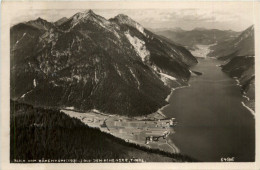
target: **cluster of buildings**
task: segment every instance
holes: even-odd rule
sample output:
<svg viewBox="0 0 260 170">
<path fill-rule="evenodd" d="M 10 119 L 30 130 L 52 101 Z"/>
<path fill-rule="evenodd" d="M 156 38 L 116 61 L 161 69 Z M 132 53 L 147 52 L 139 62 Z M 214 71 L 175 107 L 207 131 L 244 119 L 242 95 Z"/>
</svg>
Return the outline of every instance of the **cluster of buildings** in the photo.
<svg viewBox="0 0 260 170">
<path fill-rule="evenodd" d="M 162 130 L 160 129 L 155 129 L 150 132 L 152 133 L 148 133 L 146 134 L 150 135 L 145 138 L 145 144 L 149 144 L 149 142 L 155 142 L 159 141 L 160 138 L 166 139 L 170 133 L 170 132 L 171 131 L 167 130 L 162 133 Z M 166 128 L 168 129 L 169 127 L 173 127 L 176 123 L 174 122 L 174 118 L 170 118 L 172 119 L 162 120 L 158 120 L 157 125 L 156 123 L 156 127 L 161 126 L 162 128 Z"/>
</svg>

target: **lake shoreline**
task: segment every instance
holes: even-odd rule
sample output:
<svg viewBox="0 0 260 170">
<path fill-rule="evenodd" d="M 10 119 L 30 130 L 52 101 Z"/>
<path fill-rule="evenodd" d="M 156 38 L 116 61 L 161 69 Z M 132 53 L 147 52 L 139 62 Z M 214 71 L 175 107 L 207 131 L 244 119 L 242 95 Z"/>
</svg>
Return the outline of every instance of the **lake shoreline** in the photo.
<svg viewBox="0 0 260 170">
<path fill-rule="evenodd" d="M 83 113 L 72 110 L 60 110 L 65 114 L 73 118 L 77 118 L 78 119 L 85 124 L 90 127 L 99 129 L 102 132 L 107 133 L 123 140 L 125 140 L 125 142 L 134 144 L 150 149 L 158 149 L 164 152 L 175 154 L 179 154 L 180 152 L 176 145 L 172 141 L 167 138 L 172 133 L 174 133 L 173 127 L 175 123 L 173 118 L 167 118 L 159 113 L 154 113 L 143 117 L 129 118 L 131 117 L 102 114 L 98 112 L 94 112 L 92 111 Z"/>
<path fill-rule="evenodd" d="M 254 117 L 255 119 L 255 111 L 253 110 L 254 109 L 250 107 L 250 106 L 245 103 L 245 101 L 241 101 L 242 106 L 246 108 Z M 236 85 L 240 87 L 241 89 L 242 86 L 238 78 L 237 77 L 233 77 L 233 80 L 234 78 L 237 83 Z M 243 98 L 245 98 L 247 102 L 252 102 L 249 97 L 244 94 L 241 94 Z"/>
<path fill-rule="evenodd" d="M 251 160 L 254 145 L 249 145 L 249 148 L 240 152 L 235 148 L 244 146 L 247 143 L 253 143 L 254 133 L 253 119 L 248 109 L 244 109 L 245 107 L 241 105 L 242 96 L 240 91 L 233 79 L 216 67 L 221 61 L 209 58 L 207 59 L 200 59 L 199 65 L 195 66 L 191 68 L 204 74 L 201 76 L 192 77 L 189 82 L 191 88 L 182 88 L 184 89 L 174 91 L 169 98 L 169 106 L 164 108 L 163 113 L 168 117 L 175 117 L 178 123 L 175 129 L 176 133 L 170 137 L 183 154 L 188 155 L 202 161 L 209 162 L 219 162 L 221 157 L 225 156 L 229 153 L 236 156 L 237 161 L 246 161 Z M 226 149 L 226 145 L 232 146 Z M 248 158 L 241 156 L 248 155 Z M 228 129 L 224 128 L 228 125 Z"/>
</svg>

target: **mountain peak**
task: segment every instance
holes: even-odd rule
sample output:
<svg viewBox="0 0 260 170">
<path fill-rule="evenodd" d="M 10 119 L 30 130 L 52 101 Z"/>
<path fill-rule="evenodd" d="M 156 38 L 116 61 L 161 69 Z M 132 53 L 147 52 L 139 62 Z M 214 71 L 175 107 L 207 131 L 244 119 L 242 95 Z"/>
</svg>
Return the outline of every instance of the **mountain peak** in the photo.
<svg viewBox="0 0 260 170">
<path fill-rule="evenodd" d="M 77 23 L 80 21 L 91 20 L 103 20 L 101 21 L 105 20 L 104 18 L 96 14 L 90 9 L 91 10 L 86 10 L 82 12 L 76 13 L 76 14 L 72 16 L 72 20 Z"/>
<path fill-rule="evenodd" d="M 248 27 L 248 30 L 254 30 L 254 25 L 250 25 L 252 26 Z"/>
<path fill-rule="evenodd" d="M 39 17 L 35 20 L 39 21 L 40 20 L 44 20 L 40 17 Z"/>
<path fill-rule="evenodd" d="M 138 22 L 136 22 L 128 16 L 124 14 L 119 14 L 113 18 L 111 19 L 116 21 L 120 24 L 136 25 L 134 24 Z"/>
<path fill-rule="evenodd" d="M 127 25 L 135 28 L 144 35 L 146 36 L 146 34 L 144 30 L 145 30 L 140 24 L 132 19 L 128 16 L 124 14 L 120 14 L 116 16 L 115 17 L 110 19 L 110 21 L 115 22 L 120 25 L 121 24 L 125 24 Z"/>
<path fill-rule="evenodd" d="M 254 37 L 254 25 L 252 25 L 249 27 L 244 31 L 240 34 L 238 42 L 239 41 L 240 43 L 241 40 Z"/>
<path fill-rule="evenodd" d="M 88 13 L 95 14 L 93 11 L 93 10 L 90 9 L 86 12 Z"/>
<path fill-rule="evenodd" d="M 119 14 L 114 18 L 126 18 L 130 19 L 130 17 L 124 14 Z"/>
<path fill-rule="evenodd" d="M 40 17 L 38 17 L 38 18 L 34 20 L 28 21 L 28 23 L 39 22 L 48 22 L 48 21 Z"/>
<path fill-rule="evenodd" d="M 95 13 L 90 9 L 91 10 L 87 10 L 80 12 L 79 12 L 75 14 L 66 21 L 62 23 L 62 26 L 64 30 L 69 29 L 75 27 L 76 25 L 89 22 L 89 21 L 92 22 L 96 23 L 101 26 L 104 27 L 108 25 L 109 25 L 109 21 L 108 21 L 104 18 L 102 16 L 98 15 Z"/>
<path fill-rule="evenodd" d="M 48 22 L 47 20 L 43 19 L 40 17 L 39 16 L 36 20 L 32 20 L 27 22 L 26 24 L 33 26 L 39 29 L 47 30 L 53 27 L 52 23 Z"/>
<path fill-rule="evenodd" d="M 91 10 L 86 10 L 82 12 L 77 13 L 72 17 L 75 19 L 79 19 L 93 17 L 99 16 L 96 14 L 90 9 Z"/>
</svg>

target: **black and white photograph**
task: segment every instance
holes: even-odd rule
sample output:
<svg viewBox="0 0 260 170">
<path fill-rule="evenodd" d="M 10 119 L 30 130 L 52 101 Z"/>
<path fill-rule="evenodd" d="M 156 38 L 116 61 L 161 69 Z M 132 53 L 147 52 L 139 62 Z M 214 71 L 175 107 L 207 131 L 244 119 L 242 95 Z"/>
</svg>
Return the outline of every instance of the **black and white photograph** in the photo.
<svg viewBox="0 0 260 170">
<path fill-rule="evenodd" d="M 9 24 L 3 25 L 8 31 L 8 49 L 3 48 L 9 54 L 1 57 L 1 66 L 5 65 L 8 78 L 0 78 L 8 85 L 4 93 L 10 95 L 5 98 L 9 112 L 1 111 L 6 117 L 8 145 L 8 163 L 12 165 L 79 163 L 84 167 L 91 163 L 99 164 L 104 163 L 171 163 L 172 167 L 176 163 L 256 163 L 256 80 L 257 46 L 256 29 L 260 30 L 256 22 L 256 7 L 259 1 L 203 2 L 184 3 L 178 2 L 150 2 L 151 6 L 146 7 L 140 2 L 117 2 L 110 1 L 106 7 L 99 2 L 79 3 L 73 7 L 72 3 L 59 2 L 52 6 L 50 2 L 44 2 L 46 6 L 36 6 L 31 3 L 25 8 L 19 8 L 24 3 L 11 4 L 17 8 L 2 14 L 2 18 L 8 15 Z"/>
</svg>

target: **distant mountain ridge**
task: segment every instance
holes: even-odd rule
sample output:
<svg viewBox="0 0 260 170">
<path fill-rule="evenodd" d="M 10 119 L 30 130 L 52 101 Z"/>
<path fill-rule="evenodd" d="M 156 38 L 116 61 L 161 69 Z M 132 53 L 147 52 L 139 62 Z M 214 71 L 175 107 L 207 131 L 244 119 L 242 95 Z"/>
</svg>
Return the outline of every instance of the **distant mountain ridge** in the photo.
<svg viewBox="0 0 260 170">
<path fill-rule="evenodd" d="M 209 55 L 209 56 L 213 56 L 219 58 L 226 59 L 231 58 L 229 57 L 233 55 L 242 56 L 248 56 L 246 55 L 254 56 L 255 51 L 254 48 L 254 27 L 253 25 L 249 27 L 238 36 L 235 38 L 231 40 L 226 40 L 211 47 L 212 51 Z"/>
<path fill-rule="evenodd" d="M 107 113 L 131 116 L 144 115 L 154 112 L 161 107 L 166 104 L 165 98 L 170 92 L 170 88 L 186 84 L 190 76 L 189 67 L 197 63 L 197 61 L 191 53 L 183 47 L 170 41 L 166 41 L 162 38 L 144 28 L 138 23 L 127 16 L 122 14 L 108 20 L 96 14 L 91 10 L 80 12 L 67 19 L 58 20 L 57 22 L 51 23 L 40 18 L 36 20 L 18 24 L 12 27 L 10 31 L 11 37 L 11 99 L 16 100 L 34 105 L 63 108 L 69 107 L 81 111 L 96 109 Z"/>
<path fill-rule="evenodd" d="M 239 35 L 239 33 L 234 31 L 228 30 L 209 29 L 201 28 L 195 28 L 192 30 L 188 30 L 190 31 L 184 30 L 180 31 L 179 29 L 171 29 L 159 31 L 156 31 L 157 34 L 161 35 L 170 39 L 171 40 L 184 46 L 191 50 L 197 49 L 196 45 L 199 44 L 204 45 L 208 45 L 223 41 L 223 40 L 232 39 L 237 36 Z"/>
</svg>

